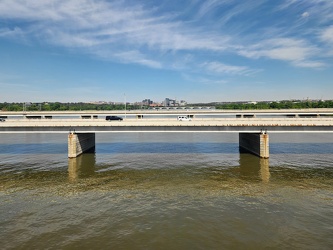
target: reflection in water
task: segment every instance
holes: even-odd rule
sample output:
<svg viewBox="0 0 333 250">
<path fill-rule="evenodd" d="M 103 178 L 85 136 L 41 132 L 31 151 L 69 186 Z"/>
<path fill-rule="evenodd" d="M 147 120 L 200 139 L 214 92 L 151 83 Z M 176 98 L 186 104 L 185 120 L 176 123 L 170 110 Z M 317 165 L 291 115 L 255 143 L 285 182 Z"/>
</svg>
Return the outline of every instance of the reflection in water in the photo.
<svg viewBox="0 0 333 250">
<path fill-rule="evenodd" d="M 94 153 L 87 153 L 79 156 L 75 158 L 69 158 L 68 161 L 68 171 L 69 181 L 71 182 L 75 182 L 79 180 L 79 178 L 83 178 L 93 176 L 95 171 L 96 158 Z"/>
<path fill-rule="evenodd" d="M 260 161 L 260 176 L 263 182 L 269 182 L 270 178 L 269 163 L 269 159 L 265 159 L 261 158 L 259 159 Z"/>
<path fill-rule="evenodd" d="M 303 135 L 291 145 L 271 143 L 272 154 L 270 160 L 264 160 L 250 154 L 238 154 L 238 137 L 233 140 L 211 134 L 156 134 L 125 134 L 100 135 L 99 139 L 104 143 L 97 143 L 97 154 L 85 154 L 69 161 L 66 156 L 67 144 L 58 136 L 23 135 L 17 136 L 0 136 L 0 142 L 7 142 L 0 149 L 0 201 L 1 249 L 170 249 L 333 249 L 332 227 L 333 223 L 333 146 L 302 142 L 312 139 Z M 43 144 L 50 136 L 51 143 Z"/>
<path fill-rule="evenodd" d="M 247 179 L 259 179 L 263 181 L 264 182 L 269 182 L 270 177 L 269 166 L 269 159 L 263 159 L 248 153 L 240 153 L 239 166 L 240 164 L 240 174 L 242 178 Z"/>
</svg>

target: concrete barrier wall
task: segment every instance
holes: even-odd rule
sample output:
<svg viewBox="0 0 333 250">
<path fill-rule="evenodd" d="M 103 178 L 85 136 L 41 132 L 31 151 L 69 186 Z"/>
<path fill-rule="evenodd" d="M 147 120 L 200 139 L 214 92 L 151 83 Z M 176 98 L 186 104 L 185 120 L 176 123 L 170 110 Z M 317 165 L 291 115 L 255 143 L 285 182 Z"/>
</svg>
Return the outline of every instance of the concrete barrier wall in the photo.
<svg viewBox="0 0 333 250">
<path fill-rule="evenodd" d="M 256 133 L 239 133 L 239 145 L 240 149 L 244 149 L 249 152 L 262 158 L 269 158 L 269 138 L 268 134 Z"/>
<path fill-rule="evenodd" d="M 95 133 L 70 133 L 68 136 L 68 157 L 70 158 L 74 158 L 78 156 L 83 153 L 90 151 L 94 151 L 95 149 Z"/>
</svg>

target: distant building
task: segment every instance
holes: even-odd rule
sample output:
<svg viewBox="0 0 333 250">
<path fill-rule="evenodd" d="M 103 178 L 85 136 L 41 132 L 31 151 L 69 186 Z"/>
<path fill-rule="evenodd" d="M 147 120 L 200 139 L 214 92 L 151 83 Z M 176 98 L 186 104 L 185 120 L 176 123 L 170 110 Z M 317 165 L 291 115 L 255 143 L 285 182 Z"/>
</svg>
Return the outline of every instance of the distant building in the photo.
<svg viewBox="0 0 333 250">
<path fill-rule="evenodd" d="M 153 103 L 148 106 L 152 108 L 163 106 L 161 105 L 163 104 L 158 103 Z"/>
<path fill-rule="evenodd" d="M 178 100 L 168 98 L 165 98 L 164 102 L 163 100 L 163 106 L 168 107 L 182 106 L 186 106 L 187 104 L 188 103 L 184 100 L 176 101 Z"/>
<path fill-rule="evenodd" d="M 182 100 L 179 102 L 179 106 L 186 106 L 187 104 L 188 103 L 184 100 Z"/>
<path fill-rule="evenodd" d="M 149 99 L 146 99 L 142 101 L 142 105 L 151 106 L 149 105 L 153 104 L 153 101 Z"/>
<path fill-rule="evenodd" d="M 171 107 L 176 106 L 176 100 L 171 99 L 169 98 L 165 98 L 164 102 L 163 103 L 165 107 Z"/>
<path fill-rule="evenodd" d="M 91 104 L 107 104 L 110 102 L 102 101 L 91 101 L 87 103 Z"/>
</svg>

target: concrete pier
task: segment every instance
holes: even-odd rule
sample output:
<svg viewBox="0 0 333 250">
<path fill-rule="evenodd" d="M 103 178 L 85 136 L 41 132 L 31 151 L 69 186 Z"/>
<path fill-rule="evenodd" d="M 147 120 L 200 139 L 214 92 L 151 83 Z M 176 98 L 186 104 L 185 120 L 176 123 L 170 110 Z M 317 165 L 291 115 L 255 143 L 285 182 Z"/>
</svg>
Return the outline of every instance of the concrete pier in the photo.
<svg viewBox="0 0 333 250">
<path fill-rule="evenodd" d="M 269 158 L 269 137 L 267 133 L 239 133 L 239 144 L 240 150 L 244 150 L 244 149 L 249 152 L 260 157 L 261 158 L 265 158 L 265 159 Z"/>
<path fill-rule="evenodd" d="M 94 152 L 95 150 L 95 133 L 70 133 L 68 136 L 68 157 L 70 158 L 74 158 L 86 152 Z"/>
</svg>

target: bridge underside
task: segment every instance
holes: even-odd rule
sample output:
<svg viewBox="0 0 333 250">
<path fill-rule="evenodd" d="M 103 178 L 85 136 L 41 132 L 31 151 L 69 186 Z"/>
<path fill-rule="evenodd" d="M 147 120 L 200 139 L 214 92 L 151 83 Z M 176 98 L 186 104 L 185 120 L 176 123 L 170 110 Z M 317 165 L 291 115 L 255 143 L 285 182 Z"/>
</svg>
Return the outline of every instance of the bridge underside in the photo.
<svg viewBox="0 0 333 250">
<path fill-rule="evenodd" d="M 251 153 L 262 158 L 269 158 L 269 138 L 267 133 L 239 133 L 239 144 L 240 152 L 246 151 Z M 95 133 L 73 133 L 68 134 L 68 158 L 74 158 L 84 153 L 89 152 L 95 152 Z"/>
</svg>

